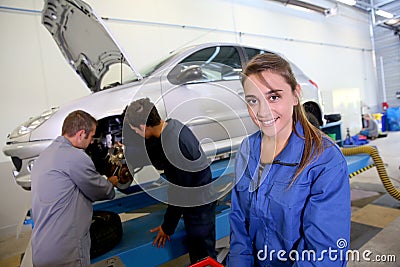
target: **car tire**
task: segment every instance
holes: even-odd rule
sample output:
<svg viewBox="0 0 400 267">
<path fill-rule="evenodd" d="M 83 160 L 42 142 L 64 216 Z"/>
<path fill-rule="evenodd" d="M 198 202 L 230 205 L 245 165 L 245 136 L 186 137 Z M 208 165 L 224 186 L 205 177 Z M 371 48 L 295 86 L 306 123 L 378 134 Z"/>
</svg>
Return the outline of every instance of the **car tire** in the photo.
<svg viewBox="0 0 400 267">
<path fill-rule="evenodd" d="M 109 251 L 113 248 L 119 243 L 122 238 L 122 233 L 123 233 L 121 220 L 118 214 L 114 212 L 106 211 L 93 211 L 92 222 L 90 228 L 91 245 L 90 254 L 91 259 L 95 258 Z"/>
</svg>

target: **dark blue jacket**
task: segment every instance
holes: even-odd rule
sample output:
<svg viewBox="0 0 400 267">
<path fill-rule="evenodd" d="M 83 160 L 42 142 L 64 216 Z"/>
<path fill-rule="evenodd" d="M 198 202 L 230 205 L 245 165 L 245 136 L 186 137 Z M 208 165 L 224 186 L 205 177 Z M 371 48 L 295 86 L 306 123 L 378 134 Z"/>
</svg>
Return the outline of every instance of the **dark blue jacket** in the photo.
<svg viewBox="0 0 400 267">
<path fill-rule="evenodd" d="M 194 198 L 201 199 L 203 196 L 191 194 L 192 190 L 186 188 L 200 187 L 211 183 L 212 177 L 209 162 L 198 141 L 191 130 L 180 122 L 173 119 L 169 119 L 166 126 L 163 131 L 160 138 L 152 138 L 146 140 L 146 149 L 151 162 L 156 169 L 163 170 L 167 180 L 171 183 L 168 196 L 169 204 L 167 208 L 162 226 L 163 231 L 169 235 L 173 234 L 182 215 L 185 223 L 186 232 L 190 235 L 202 235 L 202 229 L 201 225 L 205 225 L 207 230 L 210 224 L 214 222 L 215 218 L 215 202 L 210 203 L 206 198 L 203 205 L 198 205 L 194 206 L 190 205 Z M 181 203 L 174 205 L 170 202 L 176 202 Z"/>
</svg>

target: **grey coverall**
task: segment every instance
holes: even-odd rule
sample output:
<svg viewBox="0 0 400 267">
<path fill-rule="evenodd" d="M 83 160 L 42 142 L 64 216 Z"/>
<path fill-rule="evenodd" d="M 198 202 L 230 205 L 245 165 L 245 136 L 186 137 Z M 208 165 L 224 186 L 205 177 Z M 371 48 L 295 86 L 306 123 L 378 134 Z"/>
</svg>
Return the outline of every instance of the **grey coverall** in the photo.
<svg viewBox="0 0 400 267">
<path fill-rule="evenodd" d="M 90 238 L 89 231 L 93 213 L 92 202 L 105 199 L 112 199 L 115 195 L 114 186 L 97 172 L 91 159 L 84 150 L 74 147 L 64 136 L 58 136 L 50 146 L 43 151 L 35 162 L 31 173 L 32 209 L 32 216 L 34 223 L 31 239 L 33 263 L 34 267 L 51 266 L 86 266 L 90 264 Z"/>
</svg>

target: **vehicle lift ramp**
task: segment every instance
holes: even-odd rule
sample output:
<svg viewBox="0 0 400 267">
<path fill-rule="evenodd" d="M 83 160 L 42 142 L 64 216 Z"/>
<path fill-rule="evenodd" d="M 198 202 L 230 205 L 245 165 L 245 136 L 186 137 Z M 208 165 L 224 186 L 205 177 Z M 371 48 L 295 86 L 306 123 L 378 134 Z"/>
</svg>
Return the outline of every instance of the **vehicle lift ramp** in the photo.
<svg viewBox="0 0 400 267">
<path fill-rule="evenodd" d="M 112 267 L 127 266 L 144 267 L 159 266 L 183 255 L 187 253 L 185 242 L 185 232 L 183 220 L 180 221 L 175 232 L 171 237 L 170 241 L 166 243 L 164 248 L 158 248 L 152 244 L 156 234 L 150 233 L 150 229 L 156 227 L 162 223 L 165 209 L 154 210 L 143 216 L 123 222 L 123 236 L 119 244 L 115 246 L 112 250 L 92 260 L 92 267 Z M 127 195 L 121 194 L 113 200 L 100 202 L 94 204 L 94 210 L 106 210 L 121 213 L 127 212 L 131 213 L 140 212 L 144 212 L 146 209 L 160 203 L 145 192 L 138 189 L 138 191 Z M 227 159 L 212 162 L 211 167 L 213 179 L 218 179 L 221 186 L 232 186 L 233 174 L 233 160 Z M 230 207 L 226 201 L 219 201 L 216 214 L 216 237 L 217 241 L 230 236 L 229 217 Z M 374 166 L 369 154 L 359 154 L 357 155 L 350 155 L 345 157 L 347 162 L 350 177 Z M 229 195 L 224 198 L 229 202 Z"/>
<path fill-rule="evenodd" d="M 144 216 L 133 219 L 122 223 L 123 231 L 123 235 L 121 241 L 110 251 L 92 260 L 91 267 L 118 267 L 122 266 L 147 267 L 158 266 L 168 262 L 187 253 L 187 250 L 184 244 L 185 236 L 185 231 L 182 219 L 179 223 L 175 232 L 171 237 L 171 241 L 167 242 L 164 248 L 153 247 L 152 244 L 155 234 L 149 232 L 149 230 L 161 224 L 163 220 L 164 210 L 159 209 Z M 93 210 L 103 210 L 112 211 L 118 213 L 126 213 L 142 212 L 142 210 L 160 203 L 151 197 L 137 186 L 132 186 L 134 193 L 128 194 L 118 192 L 115 199 L 108 201 L 103 201 L 94 203 Z M 228 238 L 230 233 L 229 218 L 230 207 L 223 201 L 219 201 L 216 214 L 216 231 L 217 247 L 219 242 Z M 347 163 L 350 178 L 374 166 L 373 160 L 369 154 L 360 153 L 360 154 L 349 155 L 345 156 Z M 214 179 L 219 178 L 218 181 L 223 186 L 228 186 L 229 181 L 232 181 L 233 169 L 233 161 L 228 159 L 215 161 L 211 166 L 212 174 Z M 21 267 L 32 267 L 32 254 L 30 241 L 21 262 Z M 23 224 L 33 224 L 32 219 L 26 219 Z M 229 201 L 229 194 L 224 198 Z M 222 251 L 227 250 L 225 247 Z"/>
<path fill-rule="evenodd" d="M 163 208 L 159 208 L 154 211 L 154 206 L 161 207 L 160 202 L 152 197 L 135 185 L 134 193 L 127 195 L 119 193 L 116 198 L 112 200 L 95 203 L 93 207 L 94 210 L 101 210 L 110 211 L 118 213 L 142 213 L 152 211 L 146 215 L 126 221 L 122 223 L 123 231 L 121 242 L 108 252 L 96 258 L 91 261 L 93 267 L 110 267 L 129 266 L 142 267 L 158 266 L 187 253 L 185 242 L 185 232 L 183 220 L 180 220 L 174 234 L 171 236 L 171 240 L 166 243 L 164 249 L 151 245 L 156 235 L 149 230 L 162 224 L 166 206 Z M 215 186 L 225 189 L 232 186 L 233 176 L 233 159 L 222 159 L 214 162 L 210 165 Z M 224 199 L 218 201 L 216 209 L 216 239 L 220 240 L 225 237 L 229 236 L 230 228 L 228 218 L 230 207 L 226 202 L 231 198 L 225 195 Z"/>
</svg>

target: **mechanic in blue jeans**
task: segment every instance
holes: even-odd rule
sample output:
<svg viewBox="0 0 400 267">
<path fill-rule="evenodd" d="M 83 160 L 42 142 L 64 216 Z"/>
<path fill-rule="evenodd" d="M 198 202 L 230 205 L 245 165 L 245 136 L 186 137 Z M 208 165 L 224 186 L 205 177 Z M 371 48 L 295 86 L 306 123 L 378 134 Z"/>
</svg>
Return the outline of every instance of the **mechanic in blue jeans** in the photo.
<svg viewBox="0 0 400 267">
<path fill-rule="evenodd" d="M 215 201 L 208 201 L 206 196 L 202 205 L 191 205 L 191 199 L 198 197 L 202 200 L 204 196 L 196 196 L 191 189 L 200 188 L 211 183 L 212 177 L 209 162 L 197 139 L 189 128 L 175 119 L 162 120 L 154 104 L 147 97 L 132 102 L 125 111 L 124 123 L 128 123 L 131 129 L 144 138 L 147 155 L 152 165 L 159 170 L 163 170 L 167 180 L 171 184 L 168 188 L 168 204 L 162 225 L 150 230 L 157 234 L 152 245 L 163 248 L 174 232 L 181 217 L 183 217 L 187 238 L 187 243 L 191 264 L 195 263 L 209 256 L 216 259 L 215 242 L 215 211 L 216 205 Z"/>
<path fill-rule="evenodd" d="M 375 139 L 379 136 L 379 132 L 378 128 L 379 128 L 377 121 L 369 114 L 364 114 L 363 117 L 365 121 L 366 125 L 366 127 L 363 127 L 361 131 L 360 130 L 360 134 L 366 136 L 366 137 L 371 139 Z"/>
<path fill-rule="evenodd" d="M 319 130 L 308 122 L 300 102 L 301 89 L 295 78 L 288 62 L 280 56 L 272 53 L 267 53 L 255 56 L 245 68 L 242 82 L 245 90 L 245 98 L 250 116 L 260 130 L 243 140 L 236 157 L 235 168 L 235 185 L 232 191 L 230 222 L 231 227 L 230 250 L 227 261 L 228 267 L 275 266 L 346 266 L 346 254 L 349 245 L 351 216 L 350 191 L 348 172 L 346 161 L 338 146 Z"/>
</svg>

